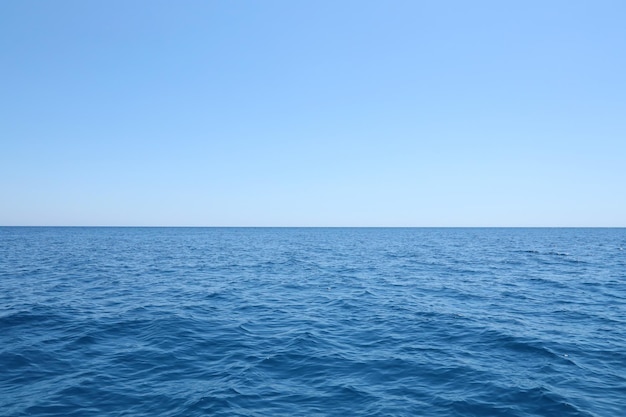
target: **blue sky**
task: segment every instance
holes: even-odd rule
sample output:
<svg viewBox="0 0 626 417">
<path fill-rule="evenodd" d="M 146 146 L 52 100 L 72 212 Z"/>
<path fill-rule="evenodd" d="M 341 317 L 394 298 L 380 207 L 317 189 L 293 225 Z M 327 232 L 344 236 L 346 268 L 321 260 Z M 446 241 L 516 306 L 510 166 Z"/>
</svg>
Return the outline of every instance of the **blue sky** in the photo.
<svg viewBox="0 0 626 417">
<path fill-rule="evenodd" d="M 0 225 L 319 226 L 626 226 L 626 1 L 262 1 L 41 1 L 5 0 L 0 5 Z"/>
</svg>

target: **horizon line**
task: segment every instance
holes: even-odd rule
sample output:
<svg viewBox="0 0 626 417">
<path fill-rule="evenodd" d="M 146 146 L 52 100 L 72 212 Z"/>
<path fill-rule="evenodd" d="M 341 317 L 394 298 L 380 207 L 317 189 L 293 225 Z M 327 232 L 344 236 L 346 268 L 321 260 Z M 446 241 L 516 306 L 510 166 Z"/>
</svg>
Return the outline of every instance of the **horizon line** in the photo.
<svg viewBox="0 0 626 417">
<path fill-rule="evenodd" d="M 273 226 L 256 226 L 252 225 L 244 226 L 240 225 L 216 226 L 182 225 L 0 225 L 3 228 L 20 227 L 25 228 L 29 227 L 36 228 L 199 228 L 221 228 L 225 229 L 244 228 L 256 228 L 260 229 L 281 228 L 285 229 L 292 228 L 326 229 L 330 228 L 339 229 L 345 229 L 350 228 L 355 229 L 359 228 L 364 229 L 411 229 L 482 229 L 486 228 L 497 229 L 554 229 L 558 228 L 563 229 L 607 229 L 626 228 L 626 226 L 567 226 L 563 225 L 535 226 L 435 226 L 386 226 L 384 225 L 372 226 L 283 226 L 279 225 Z"/>
</svg>

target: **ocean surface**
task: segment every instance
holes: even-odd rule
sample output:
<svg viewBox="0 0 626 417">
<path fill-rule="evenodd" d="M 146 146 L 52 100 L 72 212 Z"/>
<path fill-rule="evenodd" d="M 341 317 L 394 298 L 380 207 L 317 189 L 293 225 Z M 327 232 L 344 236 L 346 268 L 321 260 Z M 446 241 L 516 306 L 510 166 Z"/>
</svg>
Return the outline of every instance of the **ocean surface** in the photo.
<svg viewBox="0 0 626 417">
<path fill-rule="evenodd" d="M 216 228 L 76 228 L 0 227 L 0 416 L 626 416 L 626 229 Z"/>
</svg>

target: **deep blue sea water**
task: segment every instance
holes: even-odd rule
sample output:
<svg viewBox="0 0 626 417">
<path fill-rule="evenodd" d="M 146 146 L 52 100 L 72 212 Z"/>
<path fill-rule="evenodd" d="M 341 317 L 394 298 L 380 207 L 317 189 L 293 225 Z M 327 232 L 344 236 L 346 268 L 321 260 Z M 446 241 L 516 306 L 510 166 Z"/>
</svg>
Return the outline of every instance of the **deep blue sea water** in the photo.
<svg viewBox="0 0 626 417">
<path fill-rule="evenodd" d="M 0 227 L 0 416 L 626 416 L 626 229 L 555 229 L 161 228 L 80 228 Z"/>
</svg>

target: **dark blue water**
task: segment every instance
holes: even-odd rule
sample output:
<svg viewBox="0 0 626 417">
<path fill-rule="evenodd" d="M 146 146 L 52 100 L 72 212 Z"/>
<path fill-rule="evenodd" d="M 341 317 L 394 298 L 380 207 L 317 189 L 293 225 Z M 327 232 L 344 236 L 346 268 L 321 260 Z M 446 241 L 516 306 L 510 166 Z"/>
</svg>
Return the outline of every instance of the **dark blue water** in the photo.
<svg viewBox="0 0 626 417">
<path fill-rule="evenodd" d="M 626 416 L 626 229 L 308 229 L 186 228 L 0 228 L 0 414 L 6 416 L 489 416 Z"/>
</svg>

